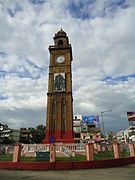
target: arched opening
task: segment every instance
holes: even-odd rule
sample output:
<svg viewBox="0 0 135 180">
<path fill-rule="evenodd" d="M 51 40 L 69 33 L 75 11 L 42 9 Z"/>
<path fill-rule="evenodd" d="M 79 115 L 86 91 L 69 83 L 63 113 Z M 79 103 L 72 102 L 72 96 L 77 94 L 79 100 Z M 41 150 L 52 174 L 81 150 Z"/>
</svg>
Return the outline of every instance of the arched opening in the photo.
<svg viewBox="0 0 135 180">
<path fill-rule="evenodd" d="M 63 45 L 63 41 L 61 40 L 58 41 L 58 46 L 62 46 Z"/>
</svg>

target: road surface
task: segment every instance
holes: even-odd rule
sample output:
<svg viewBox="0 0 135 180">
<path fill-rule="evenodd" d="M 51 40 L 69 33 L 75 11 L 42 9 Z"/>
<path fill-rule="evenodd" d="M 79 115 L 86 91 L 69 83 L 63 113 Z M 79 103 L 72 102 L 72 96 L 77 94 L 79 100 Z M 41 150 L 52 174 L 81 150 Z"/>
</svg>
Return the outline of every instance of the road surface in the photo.
<svg viewBox="0 0 135 180">
<path fill-rule="evenodd" d="M 132 165 L 131 165 L 120 167 L 114 168 L 100 169 L 96 169 L 78 170 L 61 170 L 37 171 L 32 171 L 14 170 L 0 170 L 0 180 L 42 180 L 135 180 L 135 164 Z"/>
</svg>

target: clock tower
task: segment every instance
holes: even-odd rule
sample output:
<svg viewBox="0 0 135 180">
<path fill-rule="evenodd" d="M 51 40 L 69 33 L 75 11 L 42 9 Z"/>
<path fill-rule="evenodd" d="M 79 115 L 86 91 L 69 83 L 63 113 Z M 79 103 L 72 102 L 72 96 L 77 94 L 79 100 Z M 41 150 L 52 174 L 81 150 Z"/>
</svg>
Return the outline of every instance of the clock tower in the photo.
<svg viewBox="0 0 135 180">
<path fill-rule="evenodd" d="M 72 143 L 74 142 L 73 137 L 73 129 L 72 131 L 73 125 L 73 108 L 72 101 L 73 103 L 72 92 L 72 74 L 71 70 L 72 54 L 72 48 L 69 42 L 66 32 L 65 33 L 62 29 L 56 33 L 53 39 L 54 39 L 54 45 L 49 46 L 50 57 L 49 74 L 48 90 L 47 97 L 47 107 L 46 128 L 46 134 L 45 143 L 49 143 L 49 138 L 53 136 L 55 138 L 55 142 Z"/>
</svg>

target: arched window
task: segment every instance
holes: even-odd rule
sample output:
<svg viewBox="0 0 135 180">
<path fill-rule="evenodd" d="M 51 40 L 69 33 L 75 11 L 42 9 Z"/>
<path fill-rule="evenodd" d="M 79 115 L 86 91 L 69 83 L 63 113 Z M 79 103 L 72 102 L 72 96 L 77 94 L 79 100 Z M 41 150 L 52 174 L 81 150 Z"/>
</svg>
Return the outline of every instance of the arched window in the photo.
<svg viewBox="0 0 135 180">
<path fill-rule="evenodd" d="M 63 45 L 63 41 L 61 40 L 58 41 L 58 46 L 62 46 Z"/>
</svg>

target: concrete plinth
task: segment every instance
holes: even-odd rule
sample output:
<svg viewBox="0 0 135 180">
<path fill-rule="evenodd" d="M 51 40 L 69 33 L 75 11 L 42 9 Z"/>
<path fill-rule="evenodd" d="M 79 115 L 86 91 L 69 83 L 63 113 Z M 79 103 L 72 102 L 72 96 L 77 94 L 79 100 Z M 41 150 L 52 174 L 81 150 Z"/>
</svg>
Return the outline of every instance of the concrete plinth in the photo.
<svg viewBox="0 0 135 180">
<path fill-rule="evenodd" d="M 120 145 L 118 142 L 117 142 L 113 143 L 114 156 L 116 160 L 116 158 L 121 158 Z"/>
<path fill-rule="evenodd" d="M 50 162 L 55 162 L 56 154 L 56 146 L 53 144 L 51 144 L 50 147 Z"/>
<path fill-rule="evenodd" d="M 132 142 L 130 143 L 129 144 L 130 156 L 135 156 L 135 148 L 133 143 Z"/>
<path fill-rule="evenodd" d="M 93 161 L 94 159 L 94 149 L 93 144 L 89 143 L 87 144 L 86 145 L 86 153 L 87 161 Z"/>
<path fill-rule="evenodd" d="M 14 148 L 13 159 L 12 161 L 15 162 L 19 162 L 20 161 L 21 149 L 21 145 L 20 144 L 16 144 Z"/>
<path fill-rule="evenodd" d="M 97 148 L 98 152 L 101 152 L 102 150 L 101 143 L 97 143 Z"/>
<path fill-rule="evenodd" d="M 9 151 L 9 145 L 6 145 L 5 150 L 5 154 L 8 155 Z"/>
</svg>

